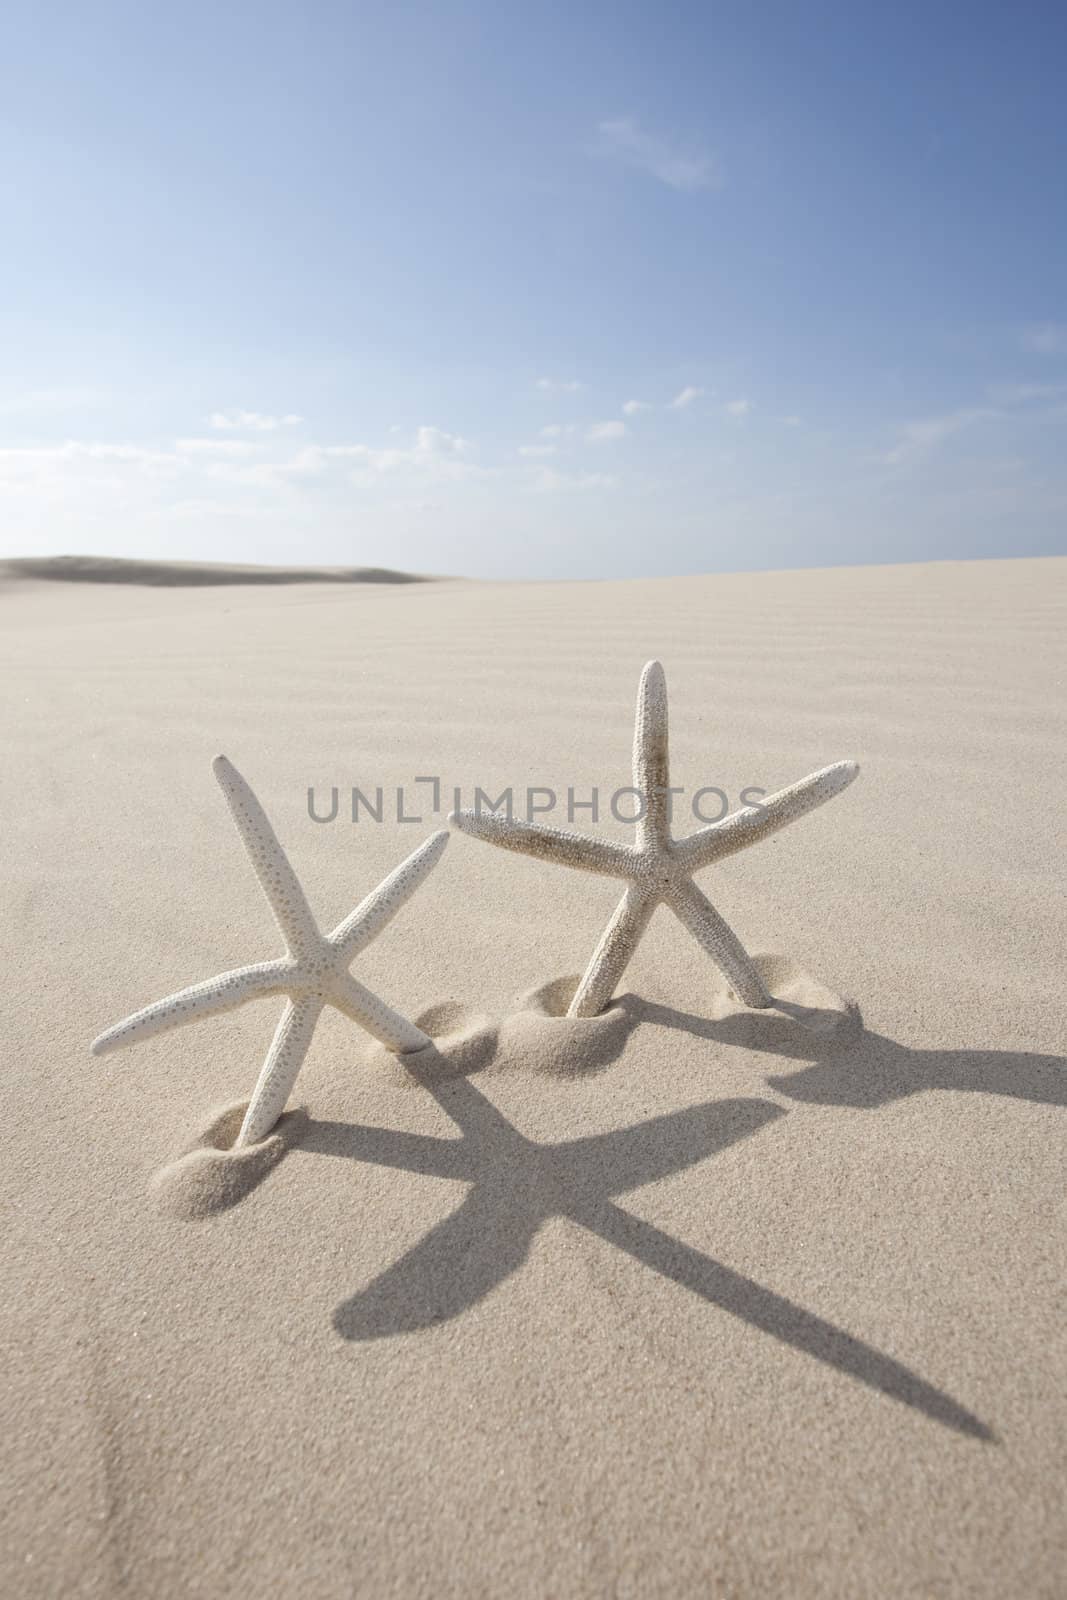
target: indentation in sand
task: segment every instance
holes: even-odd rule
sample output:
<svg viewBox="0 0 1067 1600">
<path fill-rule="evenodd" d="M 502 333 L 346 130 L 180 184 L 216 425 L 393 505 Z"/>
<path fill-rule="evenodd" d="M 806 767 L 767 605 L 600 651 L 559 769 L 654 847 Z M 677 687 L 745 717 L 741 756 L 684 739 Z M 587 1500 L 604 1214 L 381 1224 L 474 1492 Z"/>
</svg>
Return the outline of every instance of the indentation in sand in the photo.
<svg viewBox="0 0 1067 1600">
<path fill-rule="evenodd" d="M 620 1056 L 632 1024 L 621 999 L 615 999 L 603 1011 L 592 1017 L 567 1017 L 567 1011 L 580 980 L 577 974 L 549 980 L 520 997 L 514 1010 L 500 1026 L 500 1046 L 494 1066 L 503 1070 L 523 1069 L 547 1076 L 576 1077 L 602 1070 Z"/>
<path fill-rule="evenodd" d="M 859 1009 L 854 1002 L 840 996 L 821 983 L 790 957 L 771 953 L 754 955 L 753 961 L 772 998 L 772 1005 L 764 1010 L 752 1010 L 738 1001 L 725 985 L 719 985 L 708 999 L 707 1012 L 713 1019 L 742 1017 L 751 1023 L 754 1033 L 760 1040 L 780 1029 L 782 1019 L 807 1032 L 837 1043 L 854 1036 L 860 1025 Z M 760 1030 L 761 1018 L 765 1026 Z"/>
<path fill-rule="evenodd" d="M 828 990 L 789 957 L 762 953 L 753 960 L 773 1000 L 769 1008 L 749 1010 L 722 981 L 701 995 L 702 1013 L 686 1013 L 626 992 L 596 1016 L 572 1018 L 566 1014 L 579 982 L 577 974 L 550 979 L 522 996 L 499 1025 L 458 1001 L 442 1001 L 419 1013 L 415 1023 L 433 1042 L 423 1050 L 397 1054 L 370 1040 L 363 1060 L 402 1086 L 425 1089 L 489 1069 L 571 1079 L 604 1070 L 621 1056 L 630 1033 L 641 1025 L 683 1029 L 723 1046 L 738 1046 L 795 1057 L 799 1042 L 806 1057 L 819 1056 L 856 1037 L 862 1026 L 857 1006 Z M 308 1119 L 303 1108 L 287 1112 L 265 1140 L 239 1149 L 232 1148 L 248 1105 L 243 1101 L 216 1112 L 203 1130 L 177 1158 L 156 1173 L 151 1183 L 162 1209 L 187 1221 L 212 1215 L 235 1206 L 263 1181 L 299 1139 Z"/>
<path fill-rule="evenodd" d="M 482 1070 L 491 1063 L 497 1050 L 498 1028 L 490 1019 L 457 1001 L 446 1000 L 427 1008 L 415 1018 L 416 1025 L 432 1040 L 430 1045 L 418 1051 L 394 1053 L 374 1042 L 369 1045 L 366 1056 L 372 1065 L 385 1071 L 395 1080 L 406 1086 L 421 1086 L 470 1075 Z"/>
<path fill-rule="evenodd" d="M 862 1026 L 857 1005 L 832 992 L 787 956 L 764 953 L 752 958 L 762 980 L 772 997 L 771 1006 L 753 1010 L 740 1001 L 722 978 L 700 994 L 698 1012 L 688 1013 L 627 992 L 616 997 L 606 1009 L 592 1018 L 571 1018 L 566 1013 L 579 981 L 574 975 L 552 979 L 520 998 L 513 1012 L 503 1021 L 493 1070 L 523 1069 L 548 1076 L 575 1077 L 603 1070 L 620 1057 L 630 1033 L 641 1024 L 682 1029 L 721 1044 L 794 1055 L 801 1040 L 805 1056 L 820 1055 L 857 1036 Z"/>
<path fill-rule="evenodd" d="M 216 1112 L 205 1128 L 182 1153 L 153 1176 L 152 1187 L 162 1210 L 187 1221 L 219 1213 L 239 1203 L 276 1167 L 290 1147 L 296 1142 L 308 1116 L 301 1107 L 282 1116 L 269 1136 L 258 1143 L 237 1149 L 233 1147 L 249 1103 L 240 1101 Z"/>
</svg>

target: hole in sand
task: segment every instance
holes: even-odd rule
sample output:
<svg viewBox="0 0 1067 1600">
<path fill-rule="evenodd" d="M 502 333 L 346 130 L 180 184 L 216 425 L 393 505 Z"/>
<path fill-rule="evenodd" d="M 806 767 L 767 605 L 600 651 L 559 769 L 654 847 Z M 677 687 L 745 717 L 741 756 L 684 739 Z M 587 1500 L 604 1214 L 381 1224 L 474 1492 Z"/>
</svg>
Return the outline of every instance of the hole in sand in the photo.
<svg viewBox="0 0 1067 1600">
<path fill-rule="evenodd" d="M 552 1018 L 565 1018 L 570 1004 L 578 987 L 579 979 L 578 975 L 567 975 L 551 979 L 521 996 L 517 1004 L 520 1011 L 530 1011 Z"/>
<path fill-rule="evenodd" d="M 570 1018 L 566 1014 L 579 980 L 571 975 L 553 978 L 522 996 L 501 1026 L 500 1043 L 493 1070 L 524 1070 L 561 1077 L 578 1077 L 603 1070 L 621 1056 L 630 1031 L 641 1023 L 686 1030 L 716 1042 L 795 1056 L 798 1039 L 803 1039 L 805 1054 L 829 1052 L 854 1038 L 863 1025 L 857 1007 L 825 987 L 789 957 L 769 952 L 752 958 L 773 999 L 766 1009 L 748 1009 L 713 967 L 709 985 L 697 999 L 693 1012 L 682 1011 L 630 993 L 620 994 L 595 1018 Z"/>
<path fill-rule="evenodd" d="M 758 954 L 752 958 L 771 996 L 771 1004 L 764 1008 L 749 1008 L 732 992 L 725 979 L 716 973 L 709 990 L 705 990 L 691 1012 L 632 994 L 622 995 L 620 1002 L 634 1026 L 642 1023 L 682 1030 L 718 1043 L 793 1057 L 799 1053 L 807 1058 L 832 1053 L 856 1040 L 864 1025 L 857 1005 L 828 989 L 791 958 L 777 954 Z"/>
<path fill-rule="evenodd" d="M 483 1069 L 491 1063 L 497 1049 L 498 1030 L 489 1018 L 454 1000 L 446 1000 L 430 1006 L 416 1016 L 415 1023 L 432 1041 L 421 1050 L 394 1054 L 378 1043 L 371 1044 L 369 1057 L 375 1067 L 386 1071 L 397 1081 L 409 1086 L 444 1081 L 450 1078 L 470 1075 Z"/>
<path fill-rule="evenodd" d="M 776 1011 L 810 1032 L 826 1036 L 837 1035 L 845 1036 L 854 1032 L 859 1020 L 858 1006 L 825 986 L 789 957 L 765 952 L 754 957 L 754 963 L 772 997 L 772 1011 Z M 742 1006 L 735 1005 L 733 1009 L 755 1016 Z"/>
<path fill-rule="evenodd" d="M 577 974 L 553 978 L 518 998 L 516 1010 L 502 1023 L 496 1068 L 506 1069 L 524 1068 L 547 1076 L 574 1077 L 598 1072 L 620 1056 L 631 1022 L 625 1010 L 617 998 L 597 1016 L 576 1018 L 566 1016 L 579 982 Z"/>
<path fill-rule="evenodd" d="M 240 1102 L 219 1110 L 182 1153 L 153 1176 L 151 1185 L 161 1209 L 186 1221 L 210 1216 L 231 1208 L 249 1195 L 268 1175 L 296 1141 L 307 1118 L 303 1108 L 287 1112 L 264 1140 L 236 1151 L 233 1146 L 247 1110 L 247 1102 Z"/>
</svg>

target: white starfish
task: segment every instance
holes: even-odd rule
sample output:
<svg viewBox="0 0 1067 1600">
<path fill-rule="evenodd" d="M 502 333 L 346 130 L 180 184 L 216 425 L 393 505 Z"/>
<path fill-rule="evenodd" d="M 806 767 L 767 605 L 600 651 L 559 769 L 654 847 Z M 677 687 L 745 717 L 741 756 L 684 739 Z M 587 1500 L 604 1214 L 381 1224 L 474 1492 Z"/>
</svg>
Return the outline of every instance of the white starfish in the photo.
<svg viewBox="0 0 1067 1600">
<path fill-rule="evenodd" d="M 261 1140 L 280 1116 L 302 1064 L 323 1006 L 333 1005 L 396 1053 L 418 1050 L 431 1043 L 424 1033 L 360 984 L 347 970 L 354 958 L 384 928 L 432 869 L 444 851 L 449 835 L 440 829 L 405 860 L 326 937 L 319 931 L 301 887 L 267 817 L 248 784 L 224 756 L 212 763 L 239 833 L 287 946 L 286 957 L 235 969 L 189 987 L 138 1012 L 104 1032 L 91 1044 L 92 1053 L 97 1056 L 199 1018 L 216 1015 L 269 994 L 284 993 L 289 997 L 235 1144 L 244 1146 Z"/>
<path fill-rule="evenodd" d="M 770 835 L 842 791 L 860 770 L 855 762 L 840 762 L 816 772 L 759 803 L 732 814 L 679 842 L 670 835 L 670 792 L 667 689 L 663 667 L 655 660 L 643 668 L 638 691 L 633 749 L 633 786 L 642 799 L 634 848 L 500 815 L 467 810 L 455 811 L 449 820 L 464 832 L 485 841 L 563 865 L 627 880 L 627 887 L 577 989 L 567 1014 L 573 1017 L 596 1015 L 608 1003 L 658 903 L 665 902 L 720 968 L 738 997 L 751 1007 L 765 1007 L 772 999 L 738 938 L 693 881 L 693 873 Z"/>
</svg>

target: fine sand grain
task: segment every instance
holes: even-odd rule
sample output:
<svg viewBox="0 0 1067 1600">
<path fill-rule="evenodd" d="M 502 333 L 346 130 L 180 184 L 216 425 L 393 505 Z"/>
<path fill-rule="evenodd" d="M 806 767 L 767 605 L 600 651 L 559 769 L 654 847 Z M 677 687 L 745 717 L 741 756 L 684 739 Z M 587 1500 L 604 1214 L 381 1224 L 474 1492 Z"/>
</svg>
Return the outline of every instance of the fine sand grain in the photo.
<svg viewBox="0 0 1067 1600">
<path fill-rule="evenodd" d="M 1067 777 L 1067 559 L 582 584 L 155 586 L 9 581 L 0 592 L 4 836 L 0 909 L 5 986 L 0 1592 L 14 1596 L 618 1597 L 699 1596 L 1061 1598 L 1067 1561 L 1067 1319 L 1064 806 Z M 210 772 L 225 752 L 260 795 L 323 926 L 338 922 L 456 803 L 539 785 L 584 801 L 599 786 L 602 817 L 576 810 L 572 826 L 628 840 L 607 801 L 628 782 L 634 687 L 649 657 L 667 668 L 675 784 L 772 791 L 833 760 L 859 760 L 861 778 L 833 803 L 700 879 L 758 961 L 776 1004 L 746 1013 L 671 915 L 658 911 L 614 1002 L 599 1018 L 566 1019 L 567 1002 L 617 897 L 617 885 L 455 837 L 434 874 L 352 970 L 433 1039 L 415 1058 L 393 1058 L 334 1012 L 325 1012 L 287 1115 L 260 1149 L 229 1150 L 283 1002 L 270 999 L 94 1061 L 89 1040 L 128 1013 L 196 979 L 277 953 L 278 936 Z M 383 793 L 383 823 L 351 822 L 351 788 Z"/>
</svg>

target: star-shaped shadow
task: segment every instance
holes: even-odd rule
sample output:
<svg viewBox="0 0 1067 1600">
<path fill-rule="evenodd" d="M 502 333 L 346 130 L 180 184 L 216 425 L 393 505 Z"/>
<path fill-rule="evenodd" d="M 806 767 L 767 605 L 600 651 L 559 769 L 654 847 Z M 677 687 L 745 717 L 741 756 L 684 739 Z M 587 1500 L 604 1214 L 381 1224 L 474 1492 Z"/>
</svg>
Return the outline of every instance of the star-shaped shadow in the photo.
<svg viewBox="0 0 1067 1600">
<path fill-rule="evenodd" d="M 631 1029 L 644 1022 L 681 1031 L 710 1040 L 810 1064 L 793 1071 L 768 1076 L 767 1083 L 779 1093 L 798 1102 L 872 1110 L 924 1091 L 947 1090 L 998 1095 L 1051 1106 L 1067 1107 L 1067 1057 L 1035 1052 L 973 1049 L 917 1049 L 865 1028 L 856 1010 L 838 1042 L 833 1034 L 821 1035 L 795 1025 L 788 1016 L 767 1013 L 709 1019 L 627 995 L 619 1000 Z M 781 1000 L 775 1002 L 779 1010 L 789 1010 Z"/>
<path fill-rule="evenodd" d="M 335 1310 L 334 1326 L 342 1338 L 361 1341 L 425 1329 L 468 1310 L 523 1264 L 538 1229 L 552 1217 L 568 1218 L 720 1310 L 957 1431 L 986 1441 L 994 1438 L 989 1428 L 961 1405 L 893 1359 L 826 1320 L 624 1210 L 614 1202 L 619 1195 L 688 1168 L 751 1135 L 786 1113 L 784 1108 L 760 1099 L 727 1099 L 698 1105 L 613 1132 L 547 1145 L 528 1140 L 467 1078 L 426 1085 L 461 1131 L 460 1138 L 431 1137 L 311 1119 L 300 1135 L 298 1149 L 469 1183 L 470 1191 L 456 1210 L 383 1273 Z"/>
</svg>

